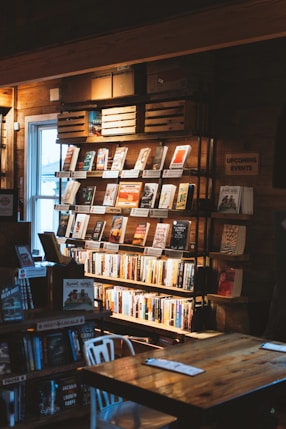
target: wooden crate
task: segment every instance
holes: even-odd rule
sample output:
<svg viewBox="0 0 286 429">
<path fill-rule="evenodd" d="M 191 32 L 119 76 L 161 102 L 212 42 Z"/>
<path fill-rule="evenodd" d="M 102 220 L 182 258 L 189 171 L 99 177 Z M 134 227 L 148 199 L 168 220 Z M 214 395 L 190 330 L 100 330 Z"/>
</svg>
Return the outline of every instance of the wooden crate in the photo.
<svg viewBox="0 0 286 429">
<path fill-rule="evenodd" d="M 87 137 L 89 134 L 89 111 L 78 111 L 76 112 L 67 112 L 59 114 L 57 123 L 58 131 L 58 138 L 61 139 L 77 137 Z"/>
<path fill-rule="evenodd" d="M 138 123 L 139 117 L 135 104 L 130 106 L 118 107 L 102 109 L 102 135 L 107 136 L 127 134 L 133 134 L 138 132 Z"/>
<path fill-rule="evenodd" d="M 170 101 L 154 103 L 149 103 L 145 105 L 145 115 L 144 132 L 148 133 L 151 132 L 163 132 L 167 131 L 190 130 L 196 128 L 197 116 L 197 104 L 189 100 L 173 100 L 175 101 Z"/>
</svg>

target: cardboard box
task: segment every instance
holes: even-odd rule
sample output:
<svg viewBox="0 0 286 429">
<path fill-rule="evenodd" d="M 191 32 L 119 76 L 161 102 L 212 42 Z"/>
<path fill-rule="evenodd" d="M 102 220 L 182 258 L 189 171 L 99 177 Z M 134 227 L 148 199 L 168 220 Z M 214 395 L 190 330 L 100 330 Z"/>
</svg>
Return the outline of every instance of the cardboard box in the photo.
<svg viewBox="0 0 286 429">
<path fill-rule="evenodd" d="M 107 73 L 93 77 L 91 83 L 91 100 L 94 100 L 107 99 L 112 97 L 112 72 L 105 72 Z"/>
</svg>

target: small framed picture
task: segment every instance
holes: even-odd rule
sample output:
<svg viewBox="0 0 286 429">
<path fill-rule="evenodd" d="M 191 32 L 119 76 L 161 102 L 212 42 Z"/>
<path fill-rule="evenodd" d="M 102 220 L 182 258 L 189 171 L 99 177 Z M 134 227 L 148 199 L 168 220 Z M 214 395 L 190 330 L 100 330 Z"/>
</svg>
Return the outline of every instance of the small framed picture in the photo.
<svg viewBox="0 0 286 429">
<path fill-rule="evenodd" d="M 18 207 L 18 193 L 16 189 L 0 189 L 0 221 L 17 221 Z"/>
<path fill-rule="evenodd" d="M 16 250 L 20 265 L 21 268 L 30 267 L 36 266 L 35 265 L 30 249 L 31 248 L 27 245 L 16 245 Z"/>
</svg>

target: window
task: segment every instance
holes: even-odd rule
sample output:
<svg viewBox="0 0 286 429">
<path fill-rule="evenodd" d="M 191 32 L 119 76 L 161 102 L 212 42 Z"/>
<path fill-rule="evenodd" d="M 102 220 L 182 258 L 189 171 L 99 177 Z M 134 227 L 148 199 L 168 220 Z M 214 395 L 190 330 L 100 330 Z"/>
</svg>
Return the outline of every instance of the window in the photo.
<svg viewBox="0 0 286 429">
<path fill-rule="evenodd" d="M 51 231 L 56 232 L 58 225 L 59 213 L 54 210 L 54 204 L 59 203 L 59 191 L 60 179 L 55 177 L 55 171 L 60 171 L 60 160 L 66 154 L 62 154 L 62 146 L 56 143 L 57 135 L 57 130 L 56 115 L 41 116 L 27 117 L 25 126 L 26 134 L 25 138 L 26 144 L 25 181 L 25 210 L 24 217 L 26 221 L 31 221 L 31 245 L 32 249 L 38 249 L 42 253 L 41 245 L 38 236 L 38 232 Z"/>
</svg>

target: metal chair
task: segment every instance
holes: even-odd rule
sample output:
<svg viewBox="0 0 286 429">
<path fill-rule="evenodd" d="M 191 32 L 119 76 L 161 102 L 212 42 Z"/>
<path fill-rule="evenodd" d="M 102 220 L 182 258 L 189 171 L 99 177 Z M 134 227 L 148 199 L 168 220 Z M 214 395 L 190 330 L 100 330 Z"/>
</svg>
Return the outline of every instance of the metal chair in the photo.
<svg viewBox="0 0 286 429">
<path fill-rule="evenodd" d="M 167 429 L 172 427 L 172 429 L 176 427 L 176 418 L 172 416 L 144 406 L 134 402 L 125 400 L 121 397 L 118 397 L 93 387 L 90 387 L 90 429 Z M 121 335 L 111 334 L 86 340 L 84 343 L 84 354 L 87 365 L 96 365 L 100 363 L 114 360 L 116 357 L 115 350 L 115 342 L 119 342 L 121 349 L 124 344 L 130 355 L 136 355 L 132 343 L 127 337 Z"/>
</svg>

